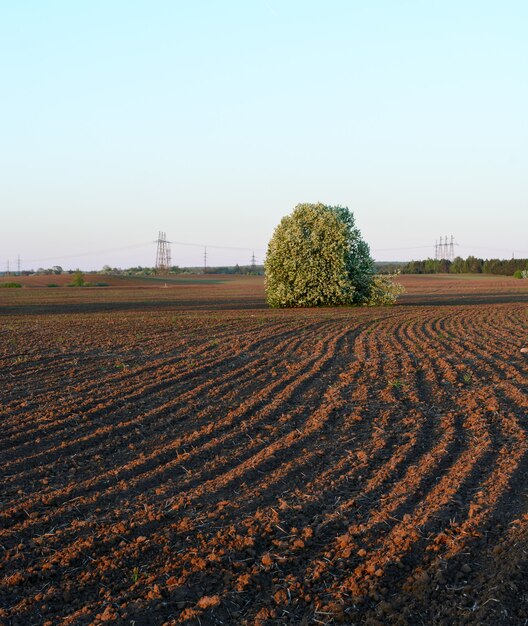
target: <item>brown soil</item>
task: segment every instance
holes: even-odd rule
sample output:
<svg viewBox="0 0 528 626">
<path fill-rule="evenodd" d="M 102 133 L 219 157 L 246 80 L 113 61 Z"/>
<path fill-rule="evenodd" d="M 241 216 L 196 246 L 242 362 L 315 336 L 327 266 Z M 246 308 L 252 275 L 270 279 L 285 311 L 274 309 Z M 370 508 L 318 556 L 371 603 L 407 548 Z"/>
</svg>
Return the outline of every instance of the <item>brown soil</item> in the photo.
<svg viewBox="0 0 528 626">
<path fill-rule="evenodd" d="M 0 294 L 0 472 L 0 623 L 6 626 L 116 624 L 139 626 L 185 624 L 526 624 L 528 619 L 528 467 L 527 410 L 528 358 L 519 351 L 527 339 L 528 280 L 403 277 L 409 293 L 392 309 L 269 310 L 264 305 L 261 279 L 245 278 L 218 284 L 176 284 L 157 288 L 47 289 L 3 290 Z"/>
<path fill-rule="evenodd" d="M 255 278 L 230 275 L 176 274 L 171 274 L 167 276 L 125 276 L 90 273 L 84 273 L 83 277 L 86 283 L 93 289 L 99 286 L 112 287 L 148 287 L 155 288 L 178 285 L 199 285 L 216 284 L 228 282 L 239 282 L 243 280 L 255 280 Z M 68 273 L 63 273 L 58 275 L 50 274 L 45 274 L 26 276 L 7 276 L 0 277 L 0 284 L 12 282 L 20 284 L 22 288 L 63 287 L 70 287 L 75 275 Z"/>
</svg>

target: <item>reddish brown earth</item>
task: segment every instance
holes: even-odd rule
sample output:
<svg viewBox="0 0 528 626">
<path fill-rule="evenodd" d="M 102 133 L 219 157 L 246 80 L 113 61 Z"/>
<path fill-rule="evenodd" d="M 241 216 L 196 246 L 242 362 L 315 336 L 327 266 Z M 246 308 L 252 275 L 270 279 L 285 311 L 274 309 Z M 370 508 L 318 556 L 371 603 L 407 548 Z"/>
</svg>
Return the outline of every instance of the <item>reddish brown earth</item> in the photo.
<svg viewBox="0 0 528 626">
<path fill-rule="evenodd" d="M 172 274 L 168 276 L 126 276 L 91 273 L 86 273 L 82 275 L 86 283 L 93 288 L 100 286 L 111 287 L 155 287 L 175 285 L 201 285 L 239 281 L 243 278 L 231 275 L 226 276 L 212 275 Z M 0 286 L 4 283 L 14 282 L 20 284 L 24 288 L 61 287 L 71 286 L 75 275 L 67 273 L 57 275 L 51 274 L 42 274 L 26 276 L 7 276 L 0 277 Z"/>
<path fill-rule="evenodd" d="M 114 624 L 133 625 L 212 624 L 528 624 L 528 396 L 528 359 L 519 349 L 527 344 L 528 282 L 504 278 L 403 277 L 409 293 L 393 309 L 268 310 L 264 304 L 261 278 L 245 278 L 214 284 L 175 284 L 151 287 L 0 290 L 0 472 L 0 623 L 7 626 Z"/>
</svg>

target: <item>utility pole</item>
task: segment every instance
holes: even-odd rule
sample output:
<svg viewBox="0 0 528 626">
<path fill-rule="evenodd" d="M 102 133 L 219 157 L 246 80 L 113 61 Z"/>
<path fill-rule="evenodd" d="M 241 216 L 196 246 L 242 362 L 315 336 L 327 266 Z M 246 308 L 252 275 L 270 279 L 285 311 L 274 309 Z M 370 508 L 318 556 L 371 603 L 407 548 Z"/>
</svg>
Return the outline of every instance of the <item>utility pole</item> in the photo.
<svg viewBox="0 0 528 626">
<path fill-rule="evenodd" d="M 159 230 L 158 240 L 156 241 L 157 245 L 155 272 L 161 275 L 169 273 L 171 266 L 171 258 L 170 243 L 166 238 L 166 233 Z"/>
</svg>

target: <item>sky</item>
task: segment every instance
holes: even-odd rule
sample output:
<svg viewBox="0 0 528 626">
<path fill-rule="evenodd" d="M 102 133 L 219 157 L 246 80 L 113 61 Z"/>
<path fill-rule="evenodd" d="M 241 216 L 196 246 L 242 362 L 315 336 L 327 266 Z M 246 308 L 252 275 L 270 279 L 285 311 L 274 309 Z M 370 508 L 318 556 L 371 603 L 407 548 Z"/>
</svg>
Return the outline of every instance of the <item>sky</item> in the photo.
<svg viewBox="0 0 528 626">
<path fill-rule="evenodd" d="M 460 256 L 528 257 L 528 2 L 523 1 L 451 0 L 131 0 L 0 0 L 0 271 L 20 261 L 22 269 L 53 266 L 88 269 L 154 265 L 158 231 L 167 233 L 175 266 L 202 265 L 205 245 L 210 265 L 250 263 L 252 252 L 260 264 L 275 226 L 301 201 L 348 206 L 376 260 L 408 260 L 434 256 L 434 243 L 442 236 L 454 236 Z"/>
</svg>

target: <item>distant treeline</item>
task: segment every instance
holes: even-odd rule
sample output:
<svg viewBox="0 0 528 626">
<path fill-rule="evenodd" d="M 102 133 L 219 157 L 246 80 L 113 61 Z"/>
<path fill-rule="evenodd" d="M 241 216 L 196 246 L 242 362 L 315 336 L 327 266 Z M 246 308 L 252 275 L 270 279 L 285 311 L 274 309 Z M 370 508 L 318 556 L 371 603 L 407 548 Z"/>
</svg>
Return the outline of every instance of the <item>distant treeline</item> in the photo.
<svg viewBox="0 0 528 626">
<path fill-rule="evenodd" d="M 406 263 L 398 261 L 375 261 L 374 266 L 377 273 L 382 274 L 392 274 L 401 272 Z"/>
<path fill-rule="evenodd" d="M 422 274 L 445 273 L 459 274 L 464 273 L 479 273 L 512 276 L 517 272 L 521 272 L 528 269 L 528 259 L 484 259 L 471 256 L 466 257 L 468 258 L 456 257 L 452 262 L 445 259 L 438 260 L 431 259 L 407 262 L 401 269 L 402 274 Z"/>
<path fill-rule="evenodd" d="M 251 275 L 264 275 L 264 265 L 236 265 L 232 266 L 226 266 L 188 267 L 173 266 L 165 273 L 172 274 L 228 274 Z M 155 268 L 138 266 L 124 269 L 120 268 L 115 268 L 105 265 L 100 273 L 114 275 L 137 276 L 153 276 L 158 273 Z"/>
</svg>

